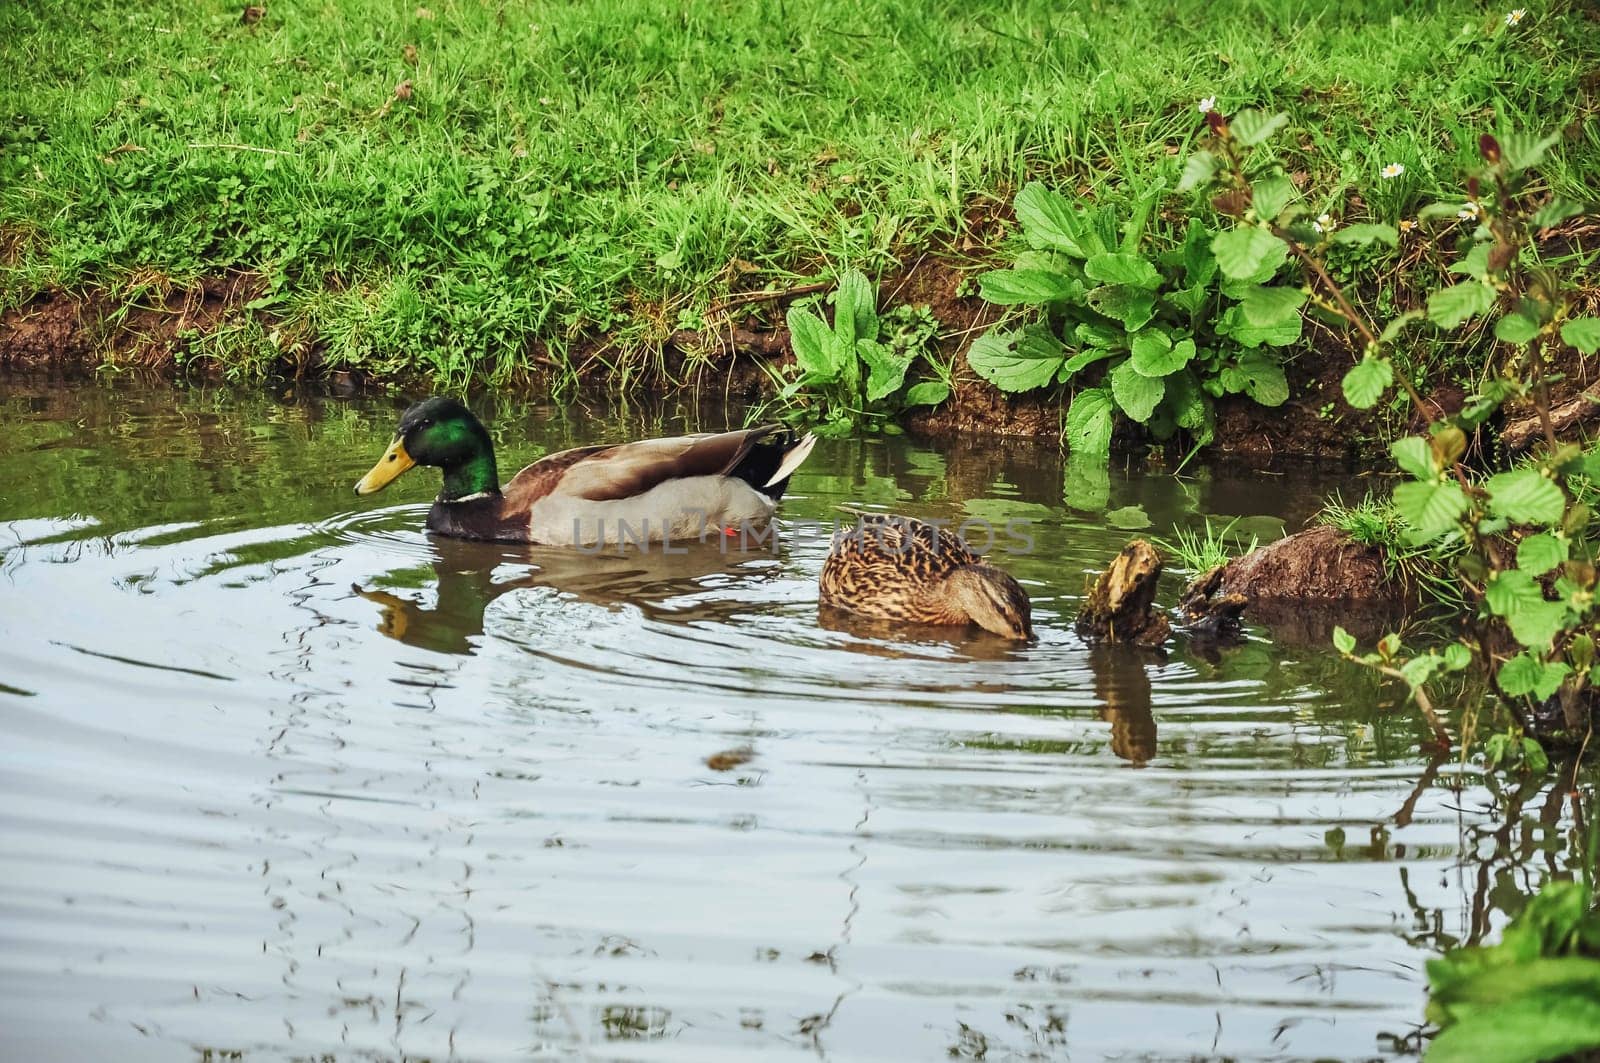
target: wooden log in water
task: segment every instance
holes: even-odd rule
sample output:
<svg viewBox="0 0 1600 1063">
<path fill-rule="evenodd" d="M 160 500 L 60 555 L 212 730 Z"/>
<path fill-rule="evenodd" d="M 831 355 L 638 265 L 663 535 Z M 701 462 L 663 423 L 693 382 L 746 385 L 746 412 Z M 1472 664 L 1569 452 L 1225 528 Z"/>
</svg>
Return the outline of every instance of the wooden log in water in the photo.
<svg viewBox="0 0 1600 1063">
<path fill-rule="evenodd" d="M 1168 617 L 1153 604 L 1163 563 L 1160 553 L 1147 541 L 1136 538 L 1124 548 L 1095 582 L 1076 621 L 1075 627 L 1079 634 L 1090 640 L 1127 643 L 1150 647 L 1162 645 L 1172 633 Z"/>
</svg>

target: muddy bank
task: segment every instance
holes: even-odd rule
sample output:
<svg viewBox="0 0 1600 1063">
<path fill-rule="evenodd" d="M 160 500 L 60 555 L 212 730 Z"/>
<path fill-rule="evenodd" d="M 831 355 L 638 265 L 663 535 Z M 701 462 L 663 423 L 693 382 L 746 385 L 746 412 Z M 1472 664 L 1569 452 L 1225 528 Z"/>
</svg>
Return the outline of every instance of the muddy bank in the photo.
<svg viewBox="0 0 1600 1063">
<path fill-rule="evenodd" d="M 1300 643 L 1325 642 L 1336 624 L 1361 637 L 1376 636 L 1420 602 L 1416 590 L 1390 573 L 1381 548 L 1355 542 L 1333 527 L 1315 526 L 1261 547 L 1197 579 L 1184 599 L 1191 623 L 1209 607 L 1243 611 L 1244 620 L 1269 626 L 1277 638 Z"/>
<path fill-rule="evenodd" d="M 144 368 L 175 375 L 221 376 L 225 367 L 209 354 L 224 351 L 223 332 L 249 327 L 257 337 L 271 337 L 252 353 L 276 359 L 272 371 L 287 378 L 332 378 L 341 385 L 397 384 L 408 390 L 427 390 L 426 379 L 372 381 L 361 370 L 328 366 L 320 338 L 295 332 L 252 304 L 263 291 L 262 279 L 252 273 L 235 273 L 182 285 L 158 278 L 134 288 L 47 292 L 0 315 L 0 368 L 71 376 L 104 366 Z M 777 392 L 773 377 L 794 362 L 783 314 L 790 303 L 827 287 L 813 283 L 782 291 L 758 290 L 733 293 L 713 308 L 701 330 L 669 329 L 622 344 L 607 334 L 579 338 L 558 358 L 530 340 L 526 371 L 512 388 L 536 394 L 573 378 L 598 395 L 616 384 L 619 363 L 628 366 L 629 387 L 715 394 L 754 403 Z M 927 307 L 940 324 L 934 354 L 956 367 L 952 398 L 937 408 L 914 410 L 906 418 L 907 429 L 925 436 L 973 433 L 1057 441 L 1068 396 L 1064 388 L 1008 395 L 975 375 L 965 363 L 966 348 L 998 320 L 998 311 L 971 291 L 975 265 L 925 257 L 880 281 L 880 304 Z M 1239 395 L 1216 401 L 1216 437 L 1209 452 L 1258 460 L 1289 456 L 1352 461 L 1376 450 L 1387 433 L 1373 415 L 1351 410 L 1343 401 L 1339 383 L 1355 354 L 1341 334 L 1308 320 L 1306 345 L 1290 355 L 1286 367 L 1292 397 L 1282 407 L 1264 408 Z M 1117 445 L 1128 449 L 1149 445 L 1139 426 L 1121 421 Z M 1176 441 L 1166 448 L 1175 461 L 1186 449 Z M 1441 395 L 1441 408 L 1460 401 L 1455 395 Z"/>
</svg>

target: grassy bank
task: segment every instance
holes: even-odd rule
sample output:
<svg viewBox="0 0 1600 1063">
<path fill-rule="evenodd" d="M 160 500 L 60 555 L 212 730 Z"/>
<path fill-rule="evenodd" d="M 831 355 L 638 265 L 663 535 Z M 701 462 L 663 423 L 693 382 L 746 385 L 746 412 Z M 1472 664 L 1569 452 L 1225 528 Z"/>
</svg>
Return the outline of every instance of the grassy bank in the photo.
<svg viewBox="0 0 1600 1063">
<path fill-rule="evenodd" d="M 231 3 L 46 2 L 0 4 L 0 260 L 8 308 L 53 287 L 100 287 L 131 303 L 198 278 L 245 269 L 262 275 L 254 306 L 269 322 L 224 328 L 192 349 L 243 373 L 293 351 L 332 367 L 420 370 L 444 381 L 509 378 L 541 358 L 562 371 L 577 343 L 607 333 L 618 363 L 645 357 L 676 327 L 697 327 L 727 291 L 796 285 L 853 266 L 875 277 L 930 250 L 952 259 L 989 259 L 1012 191 L 1033 176 L 1102 200 L 1176 185 L 1181 161 L 1202 127 L 1195 100 L 1287 110 L 1303 133 L 1283 161 L 1334 197 L 1344 218 L 1395 221 L 1453 187 L 1486 126 L 1568 131 L 1543 177 L 1553 192 L 1584 198 L 1600 173 L 1600 135 L 1595 124 L 1600 25 L 1576 3 L 1536 8 L 1511 27 L 1502 9 L 1475 3 L 990 2 L 627 0 L 563 3 L 268 0 L 263 13 Z M 1406 166 L 1400 179 L 1378 177 L 1388 163 Z"/>
</svg>

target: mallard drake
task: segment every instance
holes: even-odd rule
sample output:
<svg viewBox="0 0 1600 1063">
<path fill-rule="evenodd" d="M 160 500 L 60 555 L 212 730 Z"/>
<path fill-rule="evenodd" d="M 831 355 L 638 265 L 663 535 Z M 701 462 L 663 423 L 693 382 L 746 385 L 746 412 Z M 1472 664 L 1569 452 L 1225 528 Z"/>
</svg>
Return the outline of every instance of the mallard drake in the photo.
<svg viewBox="0 0 1600 1063">
<path fill-rule="evenodd" d="M 376 465 L 354 487 L 358 496 L 377 492 L 415 465 L 437 466 L 443 470 L 443 488 L 429 512 L 426 527 L 436 534 L 470 539 L 562 545 L 614 545 L 624 541 L 651 542 L 687 539 L 763 525 L 769 520 L 791 474 L 811 452 L 814 437 L 796 439 L 778 426 L 577 448 L 546 456 L 523 469 L 501 488 L 491 438 L 482 424 L 463 404 L 451 398 L 434 397 L 413 405 L 402 417 L 392 443 Z"/>
<path fill-rule="evenodd" d="M 986 563 L 953 532 L 910 518 L 892 515 L 868 515 L 852 527 L 837 532 L 820 577 L 820 604 L 873 618 L 923 624 L 956 625 L 974 623 L 995 634 L 1017 640 L 1033 638 L 1030 601 L 1024 589 L 1008 573 Z"/>
</svg>

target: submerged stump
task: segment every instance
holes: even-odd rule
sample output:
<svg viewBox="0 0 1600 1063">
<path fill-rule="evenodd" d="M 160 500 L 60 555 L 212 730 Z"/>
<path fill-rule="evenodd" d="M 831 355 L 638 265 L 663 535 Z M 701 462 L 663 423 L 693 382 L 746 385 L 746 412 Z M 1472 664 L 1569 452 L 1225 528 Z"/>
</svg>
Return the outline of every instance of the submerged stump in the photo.
<svg viewBox="0 0 1600 1063">
<path fill-rule="evenodd" d="M 1163 562 L 1160 553 L 1146 540 L 1134 539 L 1122 550 L 1094 584 L 1075 623 L 1078 633 L 1089 640 L 1154 647 L 1163 644 L 1171 634 L 1170 620 L 1153 605 Z"/>
</svg>

